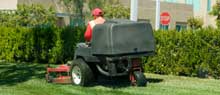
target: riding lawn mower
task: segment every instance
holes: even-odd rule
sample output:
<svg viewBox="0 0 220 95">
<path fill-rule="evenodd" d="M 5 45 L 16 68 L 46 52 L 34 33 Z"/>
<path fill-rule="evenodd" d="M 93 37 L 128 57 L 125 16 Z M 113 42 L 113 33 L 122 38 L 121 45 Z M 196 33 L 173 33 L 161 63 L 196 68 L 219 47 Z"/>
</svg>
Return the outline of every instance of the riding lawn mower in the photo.
<svg viewBox="0 0 220 95">
<path fill-rule="evenodd" d="M 155 54 L 155 42 L 152 28 L 151 24 L 142 22 L 135 22 L 127 20 L 108 20 L 103 24 L 99 24 L 94 27 L 92 36 L 91 45 L 83 47 L 77 47 L 75 50 L 75 55 L 73 60 L 69 61 L 70 66 L 63 66 L 64 70 L 62 67 L 54 69 L 50 68 L 47 69 L 47 79 L 51 79 L 50 78 L 50 72 L 65 72 L 68 74 L 65 76 L 59 76 L 57 77 L 64 81 L 65 79 L 70 80 L 63 83 L 68 82 L 75 85 L 86 86 L 90 84 L 96 80 L 97 76 L 102 75 L 110 77 L 127 76 L 130 81 L 132 85 L 141 86 L 145 86 L 147 82 L 146 78 L 144 74 L 143 63 L 142 58 L 147 56 L 151 56 Z M 52 79 L 52 81 L 58 81 Z"/>
</svg>

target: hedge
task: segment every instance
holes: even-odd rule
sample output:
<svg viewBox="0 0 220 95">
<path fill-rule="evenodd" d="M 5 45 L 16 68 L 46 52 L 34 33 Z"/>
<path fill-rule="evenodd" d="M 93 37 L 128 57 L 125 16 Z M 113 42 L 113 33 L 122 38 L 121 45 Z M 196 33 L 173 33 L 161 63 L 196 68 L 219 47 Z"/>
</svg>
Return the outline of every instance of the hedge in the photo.
<svg viewBox="0 0 220 95">
<path fill-rule="evenodd" d="M 217 78 L 219 78 L 220 74 L 220 31 L 209 28 L 205 28 L 207 29 L 194 30 L 196 31 L 191 30 L 179 32 L 173 31 L 158 31 L 154 32 L 155 37 L 156 41 L 156 55 L 146 58 L 145 61 L 147 61 L 145 65 L 145 71 L 147 72 L 151 72 L 161 74 L 171 74 L 175 75 L 194 76 L 206 77 L 211 76 Z"/>
<path fill-rule="evenodd" d="M 203 29 L 192 31 L 191 30 L 179 32 L 173 31 L 159 31 L 153 32 L 156 40 L 156 55 L 145 58 L 145 72 L 151 72 L 161 74 L 186 75 L 184 76 L 197 76 L 203 73 L 208 73 L 205 75 L 214 77 L 219 79 L 220 73 L 220 31 L 209 28 Z M 11 62 L 15 61 L 20 62 L 27 62 L 50 63 L 64 63 L 68 60 L 73 59 L 74 55 L 74 49 L 77 43 L 83 41 L 83 35 L 86 27 L 64 27 L 60 28 L 51 26 L 52 27 L 34 27 L 30 28 L 24 27 L 6 27 L 0 26 L 0 60 L 6 60 Z"/>
<path fill-rule="evenodd" d="M 83 33 L 85 29 L 84 27 L 61 27 L 63 28 L 50 26 L 51 27 L 34 27 L 30 28 L 24 27 L 0 27 L 0 60 L 4 60 L 12 62 L 18 61 L 19 62 L 23 61 L 27 62 L 52 63 L 63 63 L 67 60 L 73 58 L 74 54 L 74 48 L 76 43 L 80 41 L 82 41 Z"/>
</svg>

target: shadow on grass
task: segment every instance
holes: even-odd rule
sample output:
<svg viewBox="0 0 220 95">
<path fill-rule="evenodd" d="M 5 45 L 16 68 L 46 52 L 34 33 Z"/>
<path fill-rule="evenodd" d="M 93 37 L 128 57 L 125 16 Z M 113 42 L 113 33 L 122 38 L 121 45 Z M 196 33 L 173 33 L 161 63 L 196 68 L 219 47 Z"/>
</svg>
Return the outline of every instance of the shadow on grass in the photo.
<svg viewBox="0 0 220 95">
<path fill-rule="evenodd" d="M 163 81 L 163 79 L 153 78 L 147 78 L 147 81 L 150 83 L 159 83 Z"/>
<path fill-rule="evenodd" d="M 105 87 L 114 88 L 120 88 L 129 87 L 130 86 L 130 82 L 128 78 L 126 77 L 108 77 L 101 75 L 100 75 L 96 81 L 95 84 L 91 85 L 94 86 L 99 86 L 100 85 Z"/>
<path fill-rule="evenodd" d="M 0 85 L 17 85 L 15 84 L 27 81 L 32 78 L 44 78 L 45 70 L 46 65 L 35 64 L 21 63 L 11 64 L 13 63 L 1 63 L 0 66 Z"/>
<path fill-rule="evenodd" d="M 128 77 L 108 77 L 103 76 L 99 77 L 95 84 L 91 85 L 93 86 L 97 86 L 99 85 L 115 89 L 120 88 L 130 87 L 131 85 L 130 81 Z M 147 78 L 148 84 L 151 83 L 159 83 L 163 81 L 163 79 L 153 78 Z"/>
<path fill-rule="evenodd" d="M 32 78 L 37 78 L 44 79 L 45 77 L 46 64 L 44 65 L 40 64 L 36 64 L 20 63 L 14 64 L 10 63 L 4 64 L 6 63 L 0 63 L 0 85 L 15 85 L 19 83 L 25 82 L 31 79 Z M 99 86 L 99 85 L 111 88 L 115 88 L 115 89 L 119 88 L 130 87 L 130 82 L 128 77 L 113 77 L 99 76 L 96 82 L 90 86 Z M 147 78 L 147 81 L 150 83 L 158 83 L 163 81 L 163 79 L 151 78 Z"/>
</svg>

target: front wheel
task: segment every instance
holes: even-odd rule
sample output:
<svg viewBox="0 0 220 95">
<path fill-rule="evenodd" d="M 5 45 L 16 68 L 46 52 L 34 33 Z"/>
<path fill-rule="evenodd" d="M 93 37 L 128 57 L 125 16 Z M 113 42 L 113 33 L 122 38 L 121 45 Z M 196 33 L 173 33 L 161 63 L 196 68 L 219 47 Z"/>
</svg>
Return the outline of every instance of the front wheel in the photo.
<svg viewBox="0 0 220 95">
<path fill-rule="evenodd" d="M 133 75 L 134 73 L 134 77 L 136 81 L 136 85 L 139 86 L 146 86 L 147 82 L 147 80 L 142 72 L 138 71 L 134 71 Z"/>
<path fill-rule="evenodd" d="M 87 86 L 93 82 L 94 78 L 91 68 L 88 66 L 89 65 L 85 63 L 84 60 L 80 59 L 77 59 L 73 61 L 71 68 L 71 73 L 70 71 L 71 75 L 71 78 L 72 82 L 74 85 Z"/>
</svg>

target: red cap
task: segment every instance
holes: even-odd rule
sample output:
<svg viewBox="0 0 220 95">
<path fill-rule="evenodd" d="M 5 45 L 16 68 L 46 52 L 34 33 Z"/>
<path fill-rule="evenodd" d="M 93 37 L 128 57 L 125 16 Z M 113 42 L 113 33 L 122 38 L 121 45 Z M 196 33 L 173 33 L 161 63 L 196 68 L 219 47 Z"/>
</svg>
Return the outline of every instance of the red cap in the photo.
<svg viewBox="0 0 220 95">
<path fill-rule="evenodd" d="M 98 16 L 103 15 L 103 11 L 99 8 L 95 8 L 94 10 L 93 8 L 92 15 L 94 16 Z"/>
</svg>

